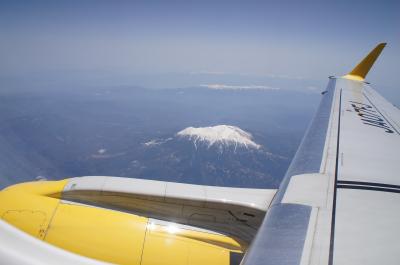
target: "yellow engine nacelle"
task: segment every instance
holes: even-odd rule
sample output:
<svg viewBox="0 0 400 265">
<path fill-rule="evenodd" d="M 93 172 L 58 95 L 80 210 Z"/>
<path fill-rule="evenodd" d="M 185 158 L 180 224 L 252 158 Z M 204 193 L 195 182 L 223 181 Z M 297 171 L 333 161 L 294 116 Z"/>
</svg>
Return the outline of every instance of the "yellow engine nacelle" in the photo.
<svg viewBox="0 0 400 265">
<path fill-rule="evenodd" d="M 191 264 L 235 264 L 240 261 L 240 257 L 243 250 L 242 246 L 232 238 L 215 232 L 153 219 L 116 210 L 75 203 L 60 199 L 63 190 L 68 180 L 56 181 L 30 182 L 8 187 L 0 192 L 0 218 L 26 232 L 44 241 L 69 251 L 95 259 L 118 264 L 139 264 L 143 265 L 162 264 L 168 265 Z"/>
</svg>

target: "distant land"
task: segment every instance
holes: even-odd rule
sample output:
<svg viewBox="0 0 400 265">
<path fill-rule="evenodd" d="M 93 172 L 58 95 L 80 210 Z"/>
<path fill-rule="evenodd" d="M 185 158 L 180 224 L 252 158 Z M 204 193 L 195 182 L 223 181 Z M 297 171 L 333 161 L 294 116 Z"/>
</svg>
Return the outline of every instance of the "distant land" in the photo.
<svg viewBox="0 0 400 265">
<path fill-rule="evenodd" d="M 207 87 L 156 89 L 149 89 L 127 86 L 77 87 L 70 88 L 8 89 L 0 90 L 0 161 L 1 187 L 27 180 L 57 179 L 88 175 L 101 175 L 151 179 L 209 185 L 244 187 L 277 187 L 290 162 L 319 102 L 320 93 L 281 89 L 211 89 Z M 231 133 L 226 139 L 217 133 Z M 211 146 L 208 137 L 217 137 Z"/>
</svg>

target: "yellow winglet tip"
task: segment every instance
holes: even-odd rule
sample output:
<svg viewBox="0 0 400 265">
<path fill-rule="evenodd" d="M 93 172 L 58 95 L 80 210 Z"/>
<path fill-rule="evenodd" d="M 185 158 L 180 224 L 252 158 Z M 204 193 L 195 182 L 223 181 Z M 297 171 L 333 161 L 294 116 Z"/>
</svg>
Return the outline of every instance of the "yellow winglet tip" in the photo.
<svg viewBox="0 0 400 265">
<path fill-rule="evenodd" d="M 347 75 L 343 76 L 343 78 L 360 81 L 363 81 L 374 63 L 386 45 L 388 43 L 380 43 L 350 72 Z"/>
</svg>

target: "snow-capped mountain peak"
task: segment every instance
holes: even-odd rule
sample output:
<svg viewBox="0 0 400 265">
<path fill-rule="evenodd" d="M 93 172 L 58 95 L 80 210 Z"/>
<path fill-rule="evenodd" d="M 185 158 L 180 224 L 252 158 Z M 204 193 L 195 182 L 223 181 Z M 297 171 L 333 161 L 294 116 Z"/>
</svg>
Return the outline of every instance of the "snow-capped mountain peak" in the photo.
<svg viewBox="0 0 400 265">
<path fill-rule="evenodd" d="M 227 145 L 225 146 L 233 145 L 236 149 L 236 147 L 241 146 L 247 148 L 253 148 L 258 149 L 262 147 L 254 142 L 251 134 L 235 126 L 223 125 L 216 125 L 218 126 L 204 127 L 188 127 L 178 132 L 176 136 L 182 137 L 186 137 L 193 141 L 196 146 L 198 142 L 205 143 L 210 147 L 213 145 L 218 144 Z"/>
</svg>

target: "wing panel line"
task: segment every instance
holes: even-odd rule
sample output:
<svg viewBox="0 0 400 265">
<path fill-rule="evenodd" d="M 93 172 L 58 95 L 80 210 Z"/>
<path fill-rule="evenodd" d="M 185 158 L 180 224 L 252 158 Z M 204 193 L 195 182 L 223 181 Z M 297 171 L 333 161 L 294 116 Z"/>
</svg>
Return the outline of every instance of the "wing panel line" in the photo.
<svg viewBox="0 0 400 265">
<path fill-rule="evenodd" d="M 330 241 L 329 260 L 328 264 L 331 265 L 333 264 L 334 241 L 335 225 L 336 204 L 337 190 L 338 168 L 339 163 L 340 135 L 341 118 L 342 104 L 342 89 L 340 89 L 338 119 L 338 128 L 337 139 L 336 160 L 335 170 L 334 191 L 333 200 L 332 213 L 331 230 Z"/>
<path fill-rule="evenodd" d="M 383 183 L 370 182 L 356 181 L 347 181 L 339 180 L 338 182 L 339 186 L 340 184 L 347 185 L 365 186 L 370 186 L 386 188 L 400 189 L 400 185 L 396 185 Z"/>
</svg>

